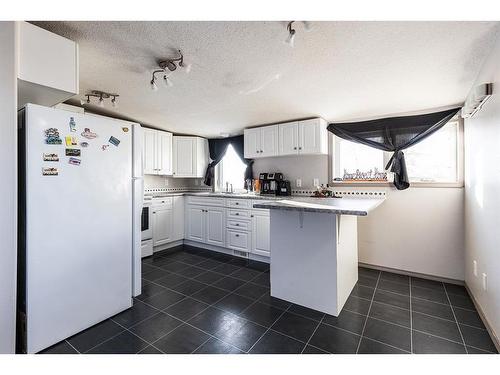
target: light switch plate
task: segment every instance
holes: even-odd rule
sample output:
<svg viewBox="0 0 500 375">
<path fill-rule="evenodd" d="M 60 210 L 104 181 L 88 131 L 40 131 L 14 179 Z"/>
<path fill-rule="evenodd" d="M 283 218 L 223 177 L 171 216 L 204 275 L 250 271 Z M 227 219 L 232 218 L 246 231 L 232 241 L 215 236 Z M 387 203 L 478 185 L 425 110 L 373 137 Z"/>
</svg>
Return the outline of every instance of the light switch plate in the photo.
<svg viewBox="0 0 500 375">
<path fill-rule="evenodd" d="M 476 278 L 478 276 L 477 263 L 477 261 L 475 260 L 473 260 L 473 274 Z"/>
<path fill-rule="evenodd" d="M 301 179 L 296 179 L 296 187 L 301 187 L 302 186 Z"/>
<path fill-rule="evenodd" d="M 314 178 L 313 181 L 313 186 L 316 187 L 320 185 L 319 183 L 319 179 L 318 178 Z"/>
<path fill-rule="evenodd" d="M 484 291 L 487 291 L 487 275 L 486 273 L 482 273 L 482 286 Z"/>
</svg>

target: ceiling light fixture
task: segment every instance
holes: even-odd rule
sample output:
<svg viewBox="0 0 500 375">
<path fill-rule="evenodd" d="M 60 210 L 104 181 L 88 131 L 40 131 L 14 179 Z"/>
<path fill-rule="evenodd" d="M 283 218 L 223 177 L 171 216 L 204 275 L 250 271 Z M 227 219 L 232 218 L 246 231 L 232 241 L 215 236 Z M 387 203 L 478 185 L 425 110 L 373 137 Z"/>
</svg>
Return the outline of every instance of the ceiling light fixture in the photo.
<svg viewBox="0 0 500 375">
<path fill-rule="evenodd" d="M 464 104 L 461 111 L 462 118 L 470 118 L 474 116 L 482 107 L 486 101 L 490 98 L 493 93 L 493 83 L 484 83 L 473 88 L 468 95 Z"/>
<path fill-rule="evenodd" d="M 290 21 L 287 26 L 288 34 L 287 39 L 286 37 L 285 43 L 289 45 L 293 48 L 294 46 L 294 42 L 296 31 L 296 30 L 292 28 L 294 21 Z"/>
<path fill-rule="evenodd" d="M 183 69 L 188 74 L 191 70 L 192 65 L 184 63 L 184 57 L 181 51 L 182 50 L 178 50 L 179 56 L 171 59 L 163 60 L 159 61 L 158 65 L 160 69 L 154 70 L 152 73 L 152 77 L 150 82 L 151 88 L 155 92 L 158 88 L 156 82 L 156 74 L 163 73 L 163 81 L 166 87 L 172 87 L 173 84 L 170 78 L 170 74 L 175 71 L 179 67 Z"/>
<path fill-rule="evenodd" d="M 89 93 L 85 94 L 86 100 L 80 100 L 81 105 L 87 104 L 91 104 L 91 98 L 93 97 L 98 98 L 97 103 L 100 107 L 104 107 L 105 103 L 105 99 L 111 99 L 111 102 L 112 106 L 116 108 L 118 105 L 117 101 L 117 97 L 119 97 L 119 95 L 115 93 L 109 93 L 102 91 L 97 90 L 93 90 Z"/>
</svg>

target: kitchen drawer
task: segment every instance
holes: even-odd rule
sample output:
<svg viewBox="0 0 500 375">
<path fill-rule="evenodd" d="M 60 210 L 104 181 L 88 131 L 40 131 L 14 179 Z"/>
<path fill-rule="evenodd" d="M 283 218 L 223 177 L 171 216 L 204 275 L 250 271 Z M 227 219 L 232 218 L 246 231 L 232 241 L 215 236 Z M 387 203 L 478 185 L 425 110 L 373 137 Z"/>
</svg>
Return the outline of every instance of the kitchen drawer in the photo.
<svg viewBox="0 0 500 375">
<path fill-rule="evenodd" d="M 232 208 L 241 208 L 246 209 L 251 208 L 251 200 L 249 199 L 227 199 L 226 204 L 227 202 L 227 207 Z"/>
<path fill-rule="evenodd" d="M 228 229 L 226 233 L 226 244 L 227 248 L 245 252 L 250 252 L 251 248 L 251 234 L 246 232 L 237 231 Z"/>
<path fill-rule="evenodd" d="M 253 208 L 253 205 L 256 204 L 260 203 L 264 203 L 273 202 L 271 201 L 260 200 L 254 199 L 251 203 L 252 210 L 257 211 L 255 212 L 265 213 L 269 214 L 270 210 L 268 209 Z"/>
<path fill-rule="evenodd" d="M 250 221 L 242 221 L 238 220 L 228 219 L 226 225 L 228 229 L 244 230 L 246 231 L 251 230 L 251 225 Z"/>
<path fill-rule="evenodd" d="M 190 204 L 200 205 L 211 206 L 225 206 L 225 198 L 218 197 L 196 196 L 188 196 L 187 203 Z"/>
<path fill-rule="evenodd" d="M 237 219 L 241 220 L 250 219 L 250 212 L 249 210 L 241 209 L 228 209 L 227 212 L 227 219 Z"/>
<path fill-rule="evenodd" d="M 164 197 L 162 198 L 153 198 L 152 201 L 152 205 L 153 207 L 158 206 L 168 206 L 168 208 L 172 208 L 173 206 L 173 197 Z"/>
</svg>

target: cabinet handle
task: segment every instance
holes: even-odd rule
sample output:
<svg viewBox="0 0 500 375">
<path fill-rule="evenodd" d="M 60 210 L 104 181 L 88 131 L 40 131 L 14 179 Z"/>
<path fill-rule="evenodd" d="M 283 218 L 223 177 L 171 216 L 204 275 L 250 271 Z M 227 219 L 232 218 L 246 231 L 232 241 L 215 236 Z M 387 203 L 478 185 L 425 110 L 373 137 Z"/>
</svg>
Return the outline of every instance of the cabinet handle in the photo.
<svg viewBox="0 0 500 375">
<path fill-rule="evenodd" d="M 239 234 L 235 234 L 236 237 L 239 237 Z"/>
<path fill-rule="evenodd" d="M 251 218 L 255 217 L 253 216 L 255 215 L 250 215 Z"/>
<path fill-rule="evenodd" d="M 263 150 L 260 150 L 260 153 L 263 153 Z"/>
<path fill-rule="evenodd" d="M 236 216 L 239 216 L 239 213 L 235 213 Z"/>
<path fill-rule="evenodd" d="M 237 223 L 234 225 L 239 226 L 241 226 Z"/>
<path fill-rule="evenodd" d="M 299 147 L 299 150 L 302 150 L 302 147 Z"/>
<path fill-rule="evenodd" d="M 156 212 L 151 212 L 154 214 L 156 214 Z"/>
<path fill-rule="evenodd" d="M 294 150 L 297 150 L 297 147 L 294 147 Z"/>
<path fill-rule="evenodd" d="M 235 202 L 235 205 L 239 205 L 239 203 L 237 202 Z"/>
</svg>

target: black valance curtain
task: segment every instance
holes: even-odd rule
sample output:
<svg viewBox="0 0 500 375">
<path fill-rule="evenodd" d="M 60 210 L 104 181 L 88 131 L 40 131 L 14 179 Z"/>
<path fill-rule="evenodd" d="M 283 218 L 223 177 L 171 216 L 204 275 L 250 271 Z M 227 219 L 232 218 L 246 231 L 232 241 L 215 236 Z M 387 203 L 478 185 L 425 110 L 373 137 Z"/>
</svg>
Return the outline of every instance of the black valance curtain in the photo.
<svg viewBox="0 0 500 375">
<path fill-rule="evenodd" d="M 414 145 L 432 134 L 443 126 L 457 113 L 460 108 L 454 108 L 449 110 L 421 115 L 394 117 L 359 122 L 347 123 L 333 123 L 328 125 L 328 130 L 341 138 L 366 145 L 380 150 L 394 152 L 386 167 L 394 173 L 394 185 L 399 190 L 403 190 L 409 187 L 409 181 L 407 173 L 403 150 Z"/>
<path fill-rule="evenodd" d="M 240 158 L 247 166 L 245 173 L 245 179 L 253 179 L 253 159 L 244 159 L 244 135 L 237 136 L 219 139 L 209 139 L 209 152 L 212 162 L 208 166 L 205 176 L 204 183 L 209 186 L 213 186 L 214 182 L 214 175 L 215 167 L 223 158 L 227 150 L 227 147 L 231 144 Z"/>
</svg>

